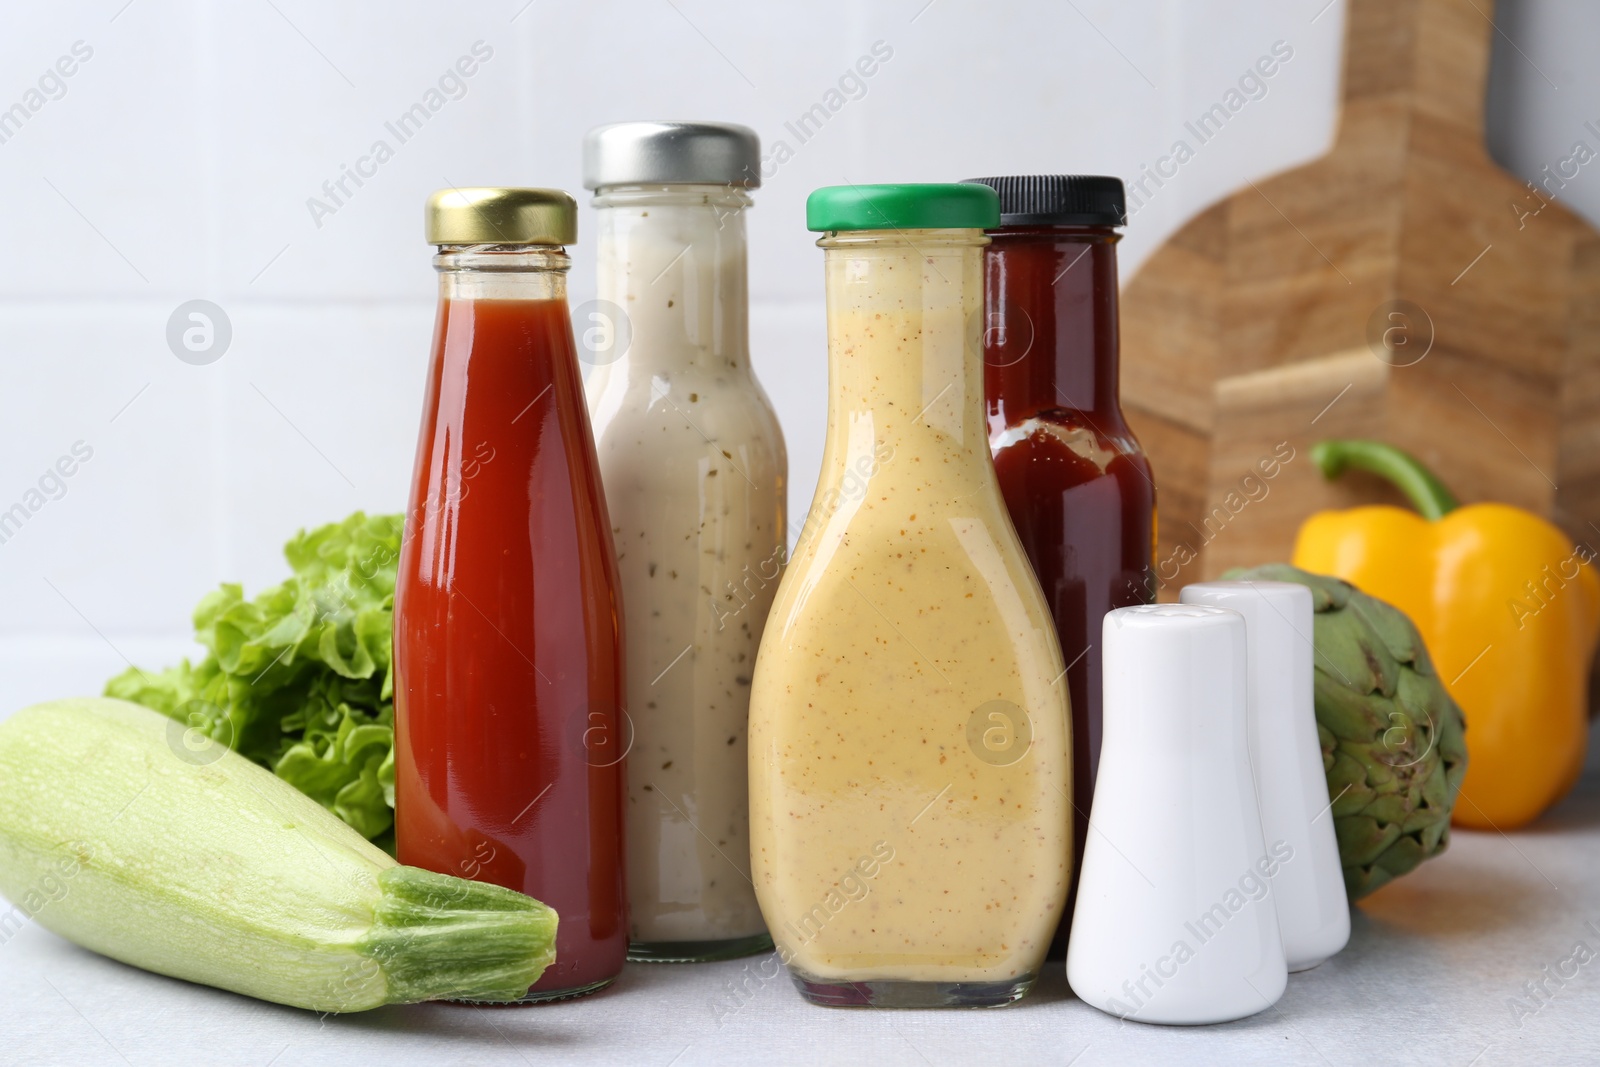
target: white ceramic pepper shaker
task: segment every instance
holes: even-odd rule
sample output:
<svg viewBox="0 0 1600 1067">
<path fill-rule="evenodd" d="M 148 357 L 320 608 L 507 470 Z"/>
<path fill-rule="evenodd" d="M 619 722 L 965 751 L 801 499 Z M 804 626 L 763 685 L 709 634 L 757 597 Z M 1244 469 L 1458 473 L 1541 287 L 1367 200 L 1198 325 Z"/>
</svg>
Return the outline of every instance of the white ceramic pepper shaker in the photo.
<svg viewBox="0 0 1600 1067">
<path fill-rule="evenodd" d="M 1350 934 L 1350 917 L 1314 710 L 1313 602 L 1309 589 L 1296 583 L 1263 581 L 1221 581 L 1188 585 L 1181 591 L 1181 602 L 1233 609 L 1244 616 L 1248 635 L 1250 749 L 1266 842 L 1284 841 L 1294 854 L 1271 883 L 1289 971 L 1312 969 L 1345 946 Z"/>
<path fill-rule="evenodd" d="M 1286 967 L 1270 883 L 1287 861 L 1264 841 L 1248 755 L 1246 629 L 1244 617 L 1230 609 L 1166 604 L 1118 608 L 1103 623 L 1104 723 L 1101 760 L 1067 958 L 1068 980 L 1080 998 L 1103 1011 L 1137 1021 L 1173 1024 L 1213 1023 L 1239 1019 L 1270 1007 L 1286 988 Z"/>
</svg>

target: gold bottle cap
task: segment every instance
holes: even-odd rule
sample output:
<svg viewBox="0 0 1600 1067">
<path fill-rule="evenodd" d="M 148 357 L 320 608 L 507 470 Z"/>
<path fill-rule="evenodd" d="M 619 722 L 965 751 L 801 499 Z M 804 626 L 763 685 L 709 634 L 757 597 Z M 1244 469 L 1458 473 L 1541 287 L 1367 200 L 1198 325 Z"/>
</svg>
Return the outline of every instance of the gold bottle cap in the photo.
<svg viewBox="0 0 1600 1067">
<path fill-rule="evenodd" d="M 439 190 L 429 197 L 425 208 L 425 227 L 428 244 L 436 245 L 509 244 L 554 245 L 566 246 L 576 243 L 577 207 L 574 198 L 560 189 L 483 187 Z"/>
</svg>

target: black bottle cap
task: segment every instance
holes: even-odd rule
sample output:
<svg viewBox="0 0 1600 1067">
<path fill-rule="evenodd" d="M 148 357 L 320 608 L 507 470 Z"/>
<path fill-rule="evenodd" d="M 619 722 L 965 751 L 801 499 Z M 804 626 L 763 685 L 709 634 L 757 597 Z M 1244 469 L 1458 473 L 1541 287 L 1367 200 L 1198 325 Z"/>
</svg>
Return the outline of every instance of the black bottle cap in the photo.
<svg viewBox="0 0 1600 1067">
<path fill-rule="evenodd" d="M 966 181 L 989 186 L 999 195 L 1001 210 L 1001 226 L 1038 225 L 1068 225 L 1125 226 L 1127 222 L 1124 186 L 1119 178 L 1107 176 L 1077 175 L 1028 175 L 975 178 Z"/>
</svg>

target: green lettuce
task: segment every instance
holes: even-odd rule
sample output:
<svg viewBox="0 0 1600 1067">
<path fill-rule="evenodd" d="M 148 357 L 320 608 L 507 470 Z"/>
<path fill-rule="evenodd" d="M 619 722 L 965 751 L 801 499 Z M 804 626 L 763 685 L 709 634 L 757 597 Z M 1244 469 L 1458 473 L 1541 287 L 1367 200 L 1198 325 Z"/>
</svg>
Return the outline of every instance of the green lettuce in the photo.
<svg viewBox="0 0 1600 1067">
<path fill-rule="evenodd" d="M 107 682 L 106 694 L 153 708 L 258 762 L 323 805 L 361 834 L 392 851 L 394 779 L 391 639 L 393 599 L 403 522 L 399 515 L 369 517 L 359 511 L 343 521 L 296 534 L 283 550 L 294 575 L 248 600 L 238 584 L 225 584 L 202 599 L 193 616 L 196 640 L 209 651 L 198 665 L 187 661 L 159 673 L 132 668 Z"/>
</svg>

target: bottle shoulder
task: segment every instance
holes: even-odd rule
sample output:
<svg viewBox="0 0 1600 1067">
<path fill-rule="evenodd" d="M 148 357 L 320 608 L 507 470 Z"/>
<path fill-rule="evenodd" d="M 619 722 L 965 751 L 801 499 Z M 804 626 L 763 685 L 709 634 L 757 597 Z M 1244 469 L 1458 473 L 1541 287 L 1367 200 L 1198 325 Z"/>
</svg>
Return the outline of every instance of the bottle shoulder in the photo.
<svg viewBox="0 0 1600 1067">
<path fill-rule="evenodd" d="M 775 419 L 761 419 L 759 413 L 745 412 L 724 419 L 688 404 L 672 405 L 661 399 L 651 410 L 619 414 L 608 422 L 595 420 L 595 452 L 604 488 L 619 520 L 660 513 L 649 524 L 679 525 L 693 516 L 743 516 L 742 522 L 756 521 L 756 516 L 782 516 L 787 496 L 787 453 Z"/>
<path fill-rule="evenodd" d="M 682 372 L 645 374 L 637 372 L 601 377 L 598 372 L 585 386 L 596 440 L 633 437 L 652 429 L 685 430 L 705 445 L 752 447 L 775 453 L 781 459 L 786 453 L 781 427 L 769 398 L 753 375 L 726 375 L 696 370 Z M 648 433 L 641 440 L 648 443 Z"/>
<path fill-rule="evenodd" d="M 920 580 L 941 582 L 947 573 L 995 575 L 1026 563 L 995 478 L 986 470 L 971 478 L 924 481 L 915 469 L 918 461 L 880 452 L 861 465 L 822 479 L 802 525 L 793 555 L 796 562 L 809 559 L 843 574 L 921 574 Z"/>
<path fill-rule="evenodd" d="M 984 500 L 969 507 L 926 505 L 913 513 L 888 506 L 846 506 L 831 514 L 810 516 L 790 557 L 768 626 L 786 646 L 836 647 L 841 650 L 879 647 L 900 658 L 933 657 L 951 678 L 960 673 L 974 683 L 988 671 L 1043 670 L 1046 681 L 1062 670 L 1045 602 L 1002 505 Z M 906 637 L 923 651 L 902 643 Z"/>
<path fill-rule="evenodd" d="M 1093 412 L 1064 408 L 1049 408 L 1034 412 L 1025 417 L 1007 419 L 1004 414 L 991 411 L 989 419 L 990 446 L 997 459 L 1003 451 L 1064 450 L 1092 463 L 1103 471 L 1115 457 L 1126 457 L 1146 464 L 1145 452 L 1138 439 L 1119 411 Z"/>
</svg>

